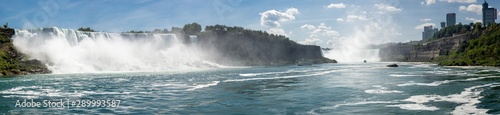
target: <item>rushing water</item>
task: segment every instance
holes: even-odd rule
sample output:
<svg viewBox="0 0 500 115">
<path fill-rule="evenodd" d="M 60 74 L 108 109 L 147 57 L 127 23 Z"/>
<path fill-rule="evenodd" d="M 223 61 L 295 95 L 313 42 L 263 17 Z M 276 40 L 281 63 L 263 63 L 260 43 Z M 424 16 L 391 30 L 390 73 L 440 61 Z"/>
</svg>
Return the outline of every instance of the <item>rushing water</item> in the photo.
<svg viewBox="0 0 500 115">
<path fill-rule="evenodd" d="M 197 47 L 191 47 L 183 45 L 174 34 L 152 33 L 119 33 L 97 32 L 85 32 L 68 29 L 63 29 L 55 27 L 49 28 L 41 28 L 16 30 L 16 34 L 12 38 L 17 49 L 26 54 L 31 58 L 41 60 L 54 73 L 93 73 L 100 72 L 133 71 L 152 71 L 175 70 L 185 70 L 205 68 L 218 68 L 223 66 L 204 60 L 204 51 L 200 51 Z M 196 42 L 196 36 L 189 41 Z"/>
<path fill-rule="evenodd" d="M 476 68 L 465 68 L 443 67 L 431 64 L 417 63 L 399 63 L 401 67 L 395 68 L 384 67 L 387 63 L 353 63 L 351 64 L 325 64 L 309 66 L 264 67 L 211 69 L 191 71 L 123 73 L 67 74 L 32 75 L 0 78 L 0 113 L 13 114 L 36 113 L 77 114 L 100 113 L 123 114 L 151 114 L 155 113 L 164 114 L 487 114 L 500 114 L 500 69 L 480 67 Z M 82 100 L 121 100 L 119 107 L 69 107 L 67 100 L 71 101 Z M 49 108 L 45 107 L 27 108 L 16 107 L 16 100 L 24 101 L 25 98 L 29 102 L 42 102 L 46 100 L 59 101 L 64 100 L 65 108 Z"/>
</svg>

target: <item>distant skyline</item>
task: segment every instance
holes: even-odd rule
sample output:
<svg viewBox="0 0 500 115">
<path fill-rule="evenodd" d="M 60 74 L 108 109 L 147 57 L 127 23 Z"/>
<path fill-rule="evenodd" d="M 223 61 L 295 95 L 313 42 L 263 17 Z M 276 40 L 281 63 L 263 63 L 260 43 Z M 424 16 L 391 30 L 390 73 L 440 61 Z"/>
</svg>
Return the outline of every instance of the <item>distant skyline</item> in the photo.
<svg viewBox="0 0 500 115">
<path fill-rule="evenodd" d="M 319 45 L 323 47 L 329 47 L 343 39 L 351 39 L 355 37 L 368 37 L 370 43 L 403 42 L 422 39 L 423 26 L 432 25 L 439 28 L 440 22 L 446 22 L 446 13 L 456 13 L 456 23 L 480 22 L 482 18 L 482 6 L 483 0 L 372 0 L 317 0 L 313 1 L 295 0 L 275 0 L 271 1 L 257 0 L 184 0 L 180 1 L 160 0 L 137 0 L 133 1 L 117 0 L 58 0 L 22 1 L 2 0 L 0 7 L 0 23 L 8 22 L 11 28 L 34 28 L 55 26 L 61 28 L 76 29 L 80 27 L 90 27 L 96 31 L 121 32 L 132 30 L 149 30 L 166 28 L 170 30 L 172 26 L 181 27 L 185 24 L 196 22 L 203 26 L 219 24 L 231 26 L 239 26 L 251 29 L 267 31 L 271 33 L 286 35 L 291 39 L 300 43 Z M 488 0 L 490 7 L 500 8 L 500 1 Z"/>
</svg>

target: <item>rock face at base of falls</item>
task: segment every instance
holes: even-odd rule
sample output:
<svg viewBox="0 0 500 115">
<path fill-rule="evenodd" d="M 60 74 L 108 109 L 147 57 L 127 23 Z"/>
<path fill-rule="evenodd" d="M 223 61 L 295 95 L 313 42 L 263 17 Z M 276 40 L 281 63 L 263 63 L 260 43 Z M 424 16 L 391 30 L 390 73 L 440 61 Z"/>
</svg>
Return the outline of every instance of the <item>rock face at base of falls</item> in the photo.
<svg viewBox="0 0 500 115">
<path fill-rule="evenodd" d="M 24 54 L 20 52 L 16 49 L 12 43 L 11 37 L 15 34 L 15 30 L 14 29 L 6 28 L 0 28 L 0 75 L 17 75 L 34 74 L 38 74 L 51 73 L 43 63 L 38 60 L 27 60 L 27 55 Z"/>
<path fill-rule="evenodd" d="M 208 59 L 217 63 L 225 65 L 242 66 L 268 66 L 289 65 L 293 65 L 299 63 L 309 63 L 313 64 L 326 63 L 336 63 L 336 60 L 329 59 L 324 57 L 319 46 L 299 44 L 283 36 L 279 35 L 269 34 L 266 32 L 244 29 L 241 27 L 230 27 L 219 25 L 214 26 L 207 26 L 203 32 L 198 33 L 197 42 L 191 45 L 197 45 L 206 52 Z"/>
</svg>

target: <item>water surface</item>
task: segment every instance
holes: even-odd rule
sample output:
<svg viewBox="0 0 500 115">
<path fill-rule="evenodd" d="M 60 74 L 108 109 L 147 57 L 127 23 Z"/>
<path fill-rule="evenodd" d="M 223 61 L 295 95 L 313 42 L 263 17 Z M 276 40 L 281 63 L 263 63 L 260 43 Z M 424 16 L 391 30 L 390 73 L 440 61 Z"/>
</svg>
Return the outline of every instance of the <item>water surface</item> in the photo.
<svg viewBox="0 0 500 115">
<path fill-rule="evenodd" d="M 500 114 L 500 69 L 483 67 L 468 68 L 445 67 L 423 63 L 397 63 L 401 66 L 397 68 L 384 67 L 390 63 L 353 63 L 349 64 L 326 64 L 307 66 L 264 67 L 244 68 L 231 68 L 173 72 L 137 72 L 115 73 L 29 75 L 4 78 L 0 78 L 0 113 L 12 114 L 19 113 L 38 113 L 77 114 L 100 113 L 123 114 L 151 114 L 155 113 L 164 114 L 487 114 Z M 50 100 L 57 101 L 61 99 L 66 100 L 121 100 L 119 107 L 49 108 L 26 108 L 14 107 L 17 100 L 23 101 L 24 99 L 37 101 Z"/>
</svg>

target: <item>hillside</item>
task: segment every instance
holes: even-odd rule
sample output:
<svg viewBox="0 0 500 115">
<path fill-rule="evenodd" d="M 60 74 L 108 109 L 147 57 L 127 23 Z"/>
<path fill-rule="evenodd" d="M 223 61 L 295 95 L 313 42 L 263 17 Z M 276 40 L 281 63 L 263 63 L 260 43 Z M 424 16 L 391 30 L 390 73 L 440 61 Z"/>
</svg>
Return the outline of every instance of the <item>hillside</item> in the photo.
<svg viewBox="0 0 500 115">
<path fill-rule="evenodd" d="M 475 32 L 480 31 L 480 35 L 478 38 L 474 38 L 468 42 L 461 44 L 460 48 L 456 50 L 452 51 L 450 55 L 440 57 L 438 61 L 440 65 L 451 66 L 500 66 L 500 26 L 497 24 L 492 24 L 487 27 L 480 30 L 475 29 Z"/>
<path fill-rule="evenodd" d="M 457 25 L 443 28 L 437 32 L 432 39 L 421 41 L 417 43 L 401 43 L 394 45 L 389 45 L 386 47 L 381 49 L 380 54 L 383 61 L 407 61 L 430 62 L 434 62 L 444 66 L 500 66 L 500 26 L 497 24 L 492 24 L 487 27 L 482 27 L 480 23 L 472 24 L 466 25 L 459 24 Z"/>
<path fill-rule="evenodd" d="M 336 61 L 323 57 L 320 46 L 306 45 L 299 44 L 285 37 L 285 36 L 270 34 L 266 32 L 245 29 L 241 27 L 230 27 L 222 25 L 216 25 L 214 26 L 207 26 L 203 32 L 194 33 L 198 34 L 197 44 L 202 50 L 209 52 L 210 56 L 208 58 L 214 62 L 226 65 L 251 66 L 264 66 L 287 65 L 292 65 L 298 63 L 310 63 L 314 64 L 323 63 L 336 63 Z M 186 30 L 186 25 L 183 30 Z"/>
</svg>

